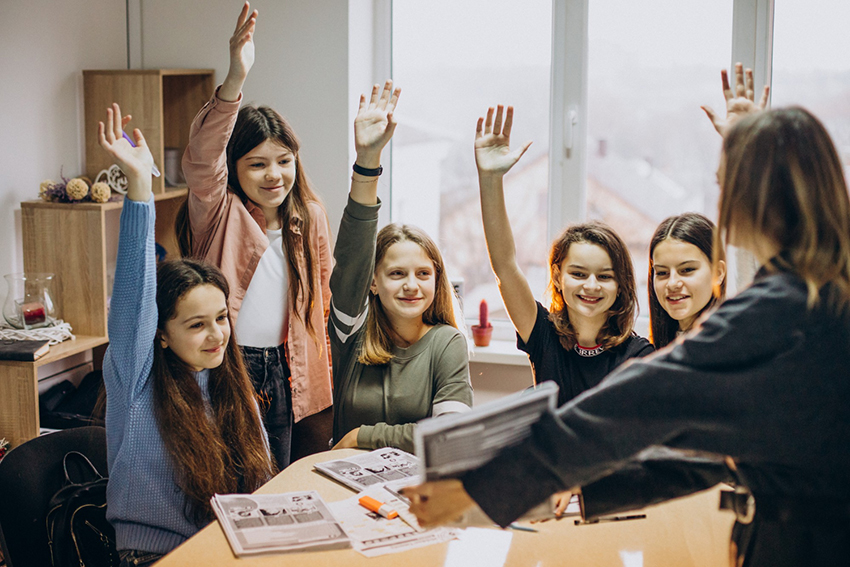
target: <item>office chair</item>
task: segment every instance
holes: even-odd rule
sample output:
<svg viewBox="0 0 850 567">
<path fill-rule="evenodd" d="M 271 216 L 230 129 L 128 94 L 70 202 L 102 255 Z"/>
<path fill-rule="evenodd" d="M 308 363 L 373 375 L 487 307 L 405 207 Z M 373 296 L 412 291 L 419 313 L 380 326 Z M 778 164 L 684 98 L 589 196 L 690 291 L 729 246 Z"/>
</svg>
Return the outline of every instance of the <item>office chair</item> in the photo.
<svg viewBox="0 0 850 567">
<path fill-rule="evenodd" d="M 106 435 L 104 427 L 91 426 L 59 431 L 35 438 L 11 450 L 0 463 L 0 540 L 7 567 L 43 567 L 52 564 L 47 540 L 46 521 L 47 506 L 51 498 L 64 484 L 63 457 L 70 451 L 77 451 L 86 456 L 103 475 L 107 476 Z"/>
</svg>

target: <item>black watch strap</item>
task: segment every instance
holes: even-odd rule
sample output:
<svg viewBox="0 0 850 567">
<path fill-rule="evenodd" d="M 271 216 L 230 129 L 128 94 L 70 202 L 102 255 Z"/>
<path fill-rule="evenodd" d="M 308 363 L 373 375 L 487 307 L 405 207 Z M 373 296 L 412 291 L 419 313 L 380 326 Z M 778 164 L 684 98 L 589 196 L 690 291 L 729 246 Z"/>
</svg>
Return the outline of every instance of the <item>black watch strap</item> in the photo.
<svg viewBox="0 0 850 567">
<path fill-rule="evenodd" d="M 383 170 L 382 165 L 374 169 L 368 169 L 360 166 L 355 162 L 353 165 L 353 171 L 358 174 L 364 176 L 376 177 L 381 175 Z"/>
</svg>

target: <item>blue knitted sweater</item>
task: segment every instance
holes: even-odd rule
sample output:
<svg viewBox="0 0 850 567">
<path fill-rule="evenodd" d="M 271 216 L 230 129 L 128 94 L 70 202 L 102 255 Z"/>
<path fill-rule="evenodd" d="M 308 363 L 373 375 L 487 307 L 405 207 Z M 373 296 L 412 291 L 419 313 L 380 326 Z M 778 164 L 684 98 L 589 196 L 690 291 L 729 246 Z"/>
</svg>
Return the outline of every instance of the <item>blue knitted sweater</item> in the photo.
<svg viewBox="0 0 850 567">
<path fill-rule="evenodd" d="M 109 477 L 107 493 L 108 508 L 107 517 L 116 530 L 118 550 L 131 549 L 160 553 L 169 552 L 198 531 L 198 527 L 186 519 L 184 494 L 175 482 L 176 474 L 155 420 L 151 374 L 157 318 L 154 236 L 155 209 L 152 197 L 147 203 L 125 199 L 121 214 L 118 256 L 108 324 L 110 341 L 103 363 L 103 373 L 107 394 L 106 428 L 107 432 Z M 197 379 L 207 403 L 209 403 L 207 383 L 209 370 L 197 373 Z"/>
</svg>

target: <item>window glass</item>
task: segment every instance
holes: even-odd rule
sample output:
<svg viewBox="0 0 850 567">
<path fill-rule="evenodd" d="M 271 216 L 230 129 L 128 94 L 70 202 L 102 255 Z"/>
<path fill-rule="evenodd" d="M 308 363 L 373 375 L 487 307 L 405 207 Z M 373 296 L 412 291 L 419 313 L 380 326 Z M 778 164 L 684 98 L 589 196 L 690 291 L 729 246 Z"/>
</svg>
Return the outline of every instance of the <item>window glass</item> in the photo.
<svg viewBox="0 0 850 567">
<path fill-rule="evenodd" d="M 506 178 L 506 198 L 517 245 L 519 263 L 539 297 L 546 285 L 548 160 L 551 24 L 551 0 L 463 0 L 404 0 L 393 3 L 392 64 L 394 81 L 403 91 L 397 112 L 399 123 L 394 136 L 391 208 L 393 221 L 419 225 L 438 242 L 452 279 L 463 279 L 465 316 L 477 318 L 480 299 L 487 298 L 493 319 L 506 317 L 487 256 L 480 211 L 473 146 L 476 121 L 491 106 L 502 104 L 515 106 L 515 118 L 512 140 L 516 145 L 533 139 L 531 148 Z"/>
<path fill-rule="evenodd" d="M 708 104 L 717 110 L 724 110 L 719 71 L 731 61 L 732 0 L 718 0 L 711 2 L 683 2 L 679 0 L 594 0 L 589 3 L 587 198 L 587 217 L 605 221 L 624 239 L 632 254 L 642 315 L 647 316 L 648 244 L 659 223 L 668 216 L 690 211 L 702 212 L 715 221 L 718 190 L 715 176 L 721 142 L 699 105 Z M 637 331 L 645 335 L 647 323 L 644 319 Z"/>
<path fill-rule="evenodd" d="M 847 30 L 847 24 L 850 20 L 850 3 L 845 0 L 811 0 L 805 3 L 779 0 L 775 3 L 772 87 L 772 107 L 801 105 L 817 116 L 830 132 L 845 166 L 845 174 L 850 173 L 850 35 Z"/>
</svg>

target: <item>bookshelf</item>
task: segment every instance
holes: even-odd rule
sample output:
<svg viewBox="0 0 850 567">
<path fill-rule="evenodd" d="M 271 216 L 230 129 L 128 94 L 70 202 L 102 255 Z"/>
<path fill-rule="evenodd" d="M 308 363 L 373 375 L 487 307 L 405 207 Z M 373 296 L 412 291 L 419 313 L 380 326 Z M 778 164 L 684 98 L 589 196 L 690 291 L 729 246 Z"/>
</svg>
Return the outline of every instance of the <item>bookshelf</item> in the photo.
<svg viewBox="0 0 850 567">
<path fill-rule="evenodd" d="M 24 272 L 49 272 L 58 275 L 58 287 L 54 299 L 59 306 L 62 318 L 72 326 L 76 339 L 52 347 L 49 353 L 36 362 L 0 361 L 0 437 L 5 437 L 13 447 L 39 435 L 38 396 L 37 384 L 39 367 L 91 349 L 101 356 L 107 342 L 107 306 L 109 277 L 115 263 L 120 213 L 123 198 L 105 203 L 51 203 L 40 200 L 21 202 Z M 93 181 L 99 171 L 113 165 L 108 156 L 100 147 L 97 138 L 97 123 L 105 118 L 105 109 L 114 101 L 121 105 L 122 111 L 133 116 L 131 125 L 143 131 L 158 168 L 164 173 L 164 148 L 176 148 L 181 157 L 187 144 L 191 122 L 196 114 L 212 95 L 214 88 L 213 69 L 159 69 L 155 70 L 84 70 L 86 173 Z M 188 191 L 185 186 L 166 187 L 164 175 L 154 179 L 153 191 L 156 204 L 156 241 L 165 248 L 169 258 L 179 256 L 173 230 L 174 218 Z"/>
</svg>

